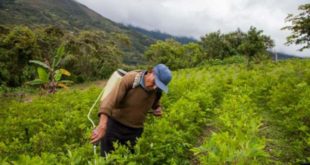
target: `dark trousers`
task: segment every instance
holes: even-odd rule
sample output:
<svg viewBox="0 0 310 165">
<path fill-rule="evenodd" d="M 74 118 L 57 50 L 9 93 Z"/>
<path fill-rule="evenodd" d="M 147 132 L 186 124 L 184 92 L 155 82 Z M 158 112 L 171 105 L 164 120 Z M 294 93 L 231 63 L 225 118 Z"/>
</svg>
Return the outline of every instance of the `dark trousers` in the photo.
<svg viewBox="0 0 310 165">
<path fill-rule="evenodd" d="M 113 119 L 109 117 L 108 120 L 107 125 L 107 129 L 105 135 L 101 140 L 101 156 L 105 156 L 107 152 L 108 153 L 109 153 L 114 150 L 113 143 L 114 142 L 118 142 L 121 144 L 128 146 L 131 151 L 132 153 L 133 151 L 133 147 L 136 143 L 137 138 L 140 137 L 143 131 L 143 128 L 132 128 L 124 125 Z M 128 145 L 128 141 L 131 144 L 129 145 Z"/>
</svg>

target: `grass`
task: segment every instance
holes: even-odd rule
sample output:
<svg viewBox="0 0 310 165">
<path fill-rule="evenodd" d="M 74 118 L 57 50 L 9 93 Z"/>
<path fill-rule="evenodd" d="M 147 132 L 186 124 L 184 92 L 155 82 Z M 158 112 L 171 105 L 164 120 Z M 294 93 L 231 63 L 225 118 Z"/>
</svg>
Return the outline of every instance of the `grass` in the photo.
<svg viewBox="0 0 310 165">
<path fill-rule="evenodd" d="M 26 86 L 17 88 L 0 87 L 0 105 L 8 105 L 11 101 L 24 102 L 32 102 L 33 98 L 35 97 L 39 97 L 43 96 L 48 95 L 47 91 L 39 88 L 37 87 Z M 104 88 L 105 84 L 106 84 L 106 80 L 98 80 L 96 81 L 92 81 L 79 84 L 74 84 L 67 89 L 59 88 L 58 91 L 68 90 L 72 90 L 76 89 L 81 90 L 86 90 L 90 88 L 96 86 L 94 87 Z"/>
</svg>

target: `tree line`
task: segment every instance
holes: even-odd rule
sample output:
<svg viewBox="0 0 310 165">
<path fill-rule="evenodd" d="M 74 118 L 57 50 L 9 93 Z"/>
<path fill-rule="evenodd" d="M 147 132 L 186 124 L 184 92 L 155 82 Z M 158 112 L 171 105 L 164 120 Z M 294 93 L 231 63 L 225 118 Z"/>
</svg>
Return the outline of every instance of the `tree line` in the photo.
<svg viewBox="0 0 310 165">
<path fill-rule="evenodd" d="M 72 32 L 61 29 L 54 26 L 44 27 L 30 28 L 26 26 L 16 26 L 14 27 L 0 26 L 0 64 L 1 68 L 0 73 L 0 85 L 15 87 L 21 86 L 25 82 L 33 79 L 36 75 L 35 66 L 29 63 L 30 60 L 39 60 L 49 64 L 53 60 L 55 52 L 60 45 L 63 45 L 65 49 L 65 54 L 60 65 L 68 70 L 72 73 L 72 80 L 76 82 L 82 82 L 86 80 L 92 80 L 109 77 L 110 73 L 122 65 L 122 52 L 120 48 L 130 44 L 127 36 L 120 33 L 108 33 L 104 31 L 86 31 Z"/>
<path fill-rule="evenodd" d="M 269 50 L 274 46 L 274 41 L 268 36 L 263 34 L 263 30 L 258 30 L 254 27 L 251 27 L 246 33 L 238 29 L 236 31 L 224 34 L 219 31 L 215 32 L 208 33 L 202 37 L 200 42 L 195 43 L 191 43 L 183 45 L 178 42 L 174 40 L 159 41 L 149 47 L 149 49 L 144 53 L 150 63 L 154 64 L 159 63 L 165 63 L 173 69 L 193 67 L 204 63 L 205 61 L 217 59 L 222 60 L 228 57 L 239 55 L 245 56 L 248 64 L 254 60 L 259 60 L 271 58 Z"/>
<path fill-rule="evenodd" d="M 106 78 L 117 68 L 124 67 L 123 62 L 126 58 L 123 51 L 125 47 L 130 47 L 131 43 L 128 36 L 122 33 L 99 31 L 86 31 L 72 32 L 53 26 L 32 28 L 25 26 L 18 26 L 12 27 L 4 26 L 0 26 L 0 64 L 1 68 L 0 75 L 0 85 L 12 87 L 17 87 L 22 85 L 27 81 L 34 79 L 36 76 L 36 67 L 28 62 L 31 60 L 38 60 L 50 65 L 57 49 L 60 45 L 64 46 L 65 54 L 60 62 L 60 66 L 70 71 L 72 74 L 71 80 L 75 82 L 82 82 L 86 80 L 93 80 Z M 246 33 L 239 30 L 223 35 L 220 31 L 209 33 L 202 37 L 200 42 L 194 42 L 186 44 L 182 44 L 172 39 L 157 42 L 153 44 L 145 51 L 144 55 L 150 65 L 158 63 L 165 63 L 173 69 L 177 69 L 190 67 L 194 67 L 207 60 L 214 59 L 223 59 L 230 56 L 237 55 L 247 55 L 248 59 L 267 57 L 268 53 L 267 49 L 271 48 L 274 44 L 270 37 L 263 35 L 261 30 L 257 30 L 254 26 Z"/>
</svg>

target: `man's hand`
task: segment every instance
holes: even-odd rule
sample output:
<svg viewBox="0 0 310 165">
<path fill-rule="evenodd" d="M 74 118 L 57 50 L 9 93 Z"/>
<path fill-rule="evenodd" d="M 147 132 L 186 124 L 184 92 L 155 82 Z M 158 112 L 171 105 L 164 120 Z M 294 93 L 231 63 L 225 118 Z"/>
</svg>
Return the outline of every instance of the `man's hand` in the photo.
<svg viewBox="0 0 310 165">
<path fill-rule="evenodd" d="M 107 120 L 108 120 L 107 116 L 102 114 L 101 116 L 100 114 L 100 121 L 98 126 L 93 130 L 92 135 L 90 139 L 91 139 L 91 143 L 93 144 L 97 143 L 100 139 L 104 137 L 106 130 L 107 124 Z"/>
<path fill-rule="evenodd" d="M 91 142 L 92 144 L 96 144 L 105 134 L 106 128 L 104 127 L 100 127 L 99 124 L 96 128 L 96 129 L 93 130 L 91 138 Z"/>
<path fill-rule="evenodd" d="M 158 116 L 162 116 L 162 111 L 160 106 L 154 110 L 153 111 L 153 115 Z"/>
</svg>

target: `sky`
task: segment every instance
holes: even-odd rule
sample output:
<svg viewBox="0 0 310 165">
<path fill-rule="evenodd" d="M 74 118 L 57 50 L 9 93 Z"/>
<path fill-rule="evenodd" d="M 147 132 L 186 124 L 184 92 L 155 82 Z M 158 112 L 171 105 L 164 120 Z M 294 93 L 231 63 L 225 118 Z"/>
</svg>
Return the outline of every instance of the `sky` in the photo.
<svg viewBox="0 0 310 165">
<path fill-rule="evenodd" d="M 305 56 L 310 57 L 310 49 L 302 52 L 296 50 L 301 47 L 293 45 L 289 46 L 285 45 L 286 37 L 291 33 L 280 29 L 290 23 L 285 23 L 285 19 L 289 13 L 294 14 L 299 13 L 298 8 L 299 5 L 309 3 L 309 0 L 76 0 L 105 17 L 115 22 L 136 26 L 149 30 L 154 30 L 163 32 L 177 36 L 182 36 L 193 37 L 198 39 L 208 33 L 215 32 L 219 30 L 223 33 L 233 32 L 239 28 L 246 33 L 252 25 L 259 30 L 263 30 L 265 35 L 270 36 L 275 42 L 275 46 L 273 51 L 282 52 L 299 56 Z"/>
</svg>

